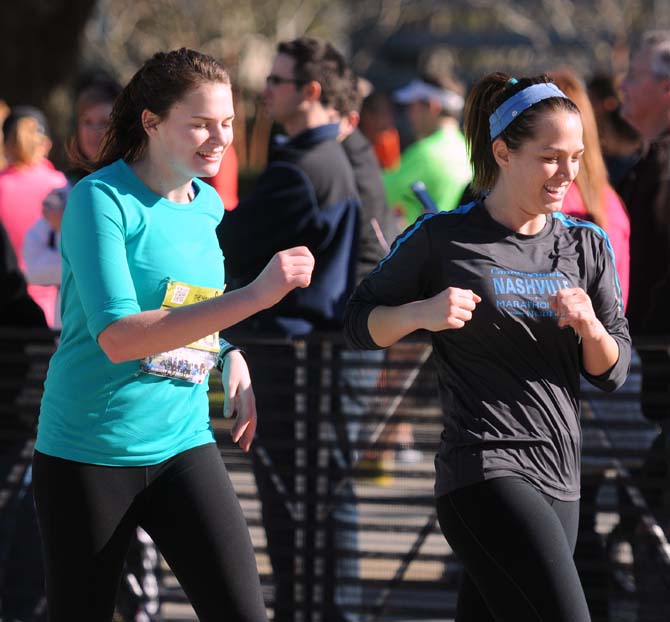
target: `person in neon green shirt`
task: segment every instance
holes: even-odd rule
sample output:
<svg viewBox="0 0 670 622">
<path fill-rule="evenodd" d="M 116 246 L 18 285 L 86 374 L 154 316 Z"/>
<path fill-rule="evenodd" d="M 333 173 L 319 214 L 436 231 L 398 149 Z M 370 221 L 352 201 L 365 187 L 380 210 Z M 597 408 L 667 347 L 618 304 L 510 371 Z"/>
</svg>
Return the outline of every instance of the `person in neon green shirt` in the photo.
<svg viewBox="0 0 670 622">
<path fill-rule="evenodd" d="M 458 120 L 463 108 L 463 97 L 457 86 L 446 87 L 437 80 L 427 75 L 394 92 L 393 98 L 396 102 L 407 106 L 408 120 L 418 140 L 404 151 L 398 168 L 384 173 L 383 180 L 389 206 L 400 215 L 404 225 L 412 224 L 423 212 L 423 206 L 413 194 L 410 186 L 421 180 L 440 211 L 448 211 L 457 207 L 463 191 L 472 177 L 464 138 L 459 128 Z"/>
</svg>

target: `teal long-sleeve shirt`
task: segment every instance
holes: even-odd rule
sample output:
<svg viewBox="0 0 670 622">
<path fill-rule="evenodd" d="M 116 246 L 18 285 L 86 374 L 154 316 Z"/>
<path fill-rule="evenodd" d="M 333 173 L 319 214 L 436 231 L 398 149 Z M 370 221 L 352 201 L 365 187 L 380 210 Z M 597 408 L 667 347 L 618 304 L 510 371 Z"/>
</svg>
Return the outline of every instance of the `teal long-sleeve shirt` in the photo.
<svg viewBox="0 0 670 622">
<path fill-rule="evenodd" d="M 99 335 L 109 324 L 127 315 L 161 307 L 169 279 L 199 286 L 223 289 L 224 279 L 223 259 L 215 231 L 224 213 L 218 194 L 207 184 L 194 179 L 195 199 L 187 204 L 174 203 L 152 192 L 121 159 L 81 180 L 70 193 L 63 220 L 61 244 L 63 265 L 62 306 L 63 327 L 59 347 L 50 362 L 40 414 L 36 449 L 48 455 L 81 462 L 113 466 L 137 466 L 155 464 L 187 449 L 213 441 L 206 386 L 140 373 L 138 360 L 112 364 L 96 341 Z"/>
</svg>

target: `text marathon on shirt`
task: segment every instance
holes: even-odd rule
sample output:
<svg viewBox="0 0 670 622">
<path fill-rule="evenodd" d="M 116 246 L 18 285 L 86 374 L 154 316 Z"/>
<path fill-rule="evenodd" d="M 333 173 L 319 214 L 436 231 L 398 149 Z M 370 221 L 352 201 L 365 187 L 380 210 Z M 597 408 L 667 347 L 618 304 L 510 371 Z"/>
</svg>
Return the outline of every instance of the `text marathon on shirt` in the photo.
<svg viewBox="0 0 670 622">
<path fill-rule="evenodd" d="M 555 315 L 550 306 L 548 297 L 556 293 L 561 289 L 570 287 L 570 283 L 565 275 L 559 271 L 527 273 L 517 271 L 492 268 L 491 275 L 497 307 L 504 309 L 509 313 L 515 315 L 526 315 L 532 317 L 547 317 Z"/>
</svg>

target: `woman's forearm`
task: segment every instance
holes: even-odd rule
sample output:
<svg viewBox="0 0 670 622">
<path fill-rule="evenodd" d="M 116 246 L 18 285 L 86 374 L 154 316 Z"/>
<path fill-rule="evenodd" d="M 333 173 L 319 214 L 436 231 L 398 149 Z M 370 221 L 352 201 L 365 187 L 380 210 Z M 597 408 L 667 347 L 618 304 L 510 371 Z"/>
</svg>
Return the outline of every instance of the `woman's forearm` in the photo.
<svg viewBox="0 0 670 622">
<path fill-rule="evenodd" d="M 420 309 L 423 301 L 418 301 L 392 307 L 386 306 L 377 306 L 370 313 L 368 320 L 368 329 L 374 342 L 381 347 L 388 347 L 412 332 L 421 328 L 419 309 Z"/>
<path fill-rule="evenodd" d="M 424 329 L 433 332 L 451 329 L 460 329 L 471 319 L 477 304 L 481 301 L 481 297 L 472 291 L 454 287 L 449 287 L 441 292 L 429 298 L 408 303 L 393 307 L 383 306 L 375 307 L 368 316 L 368 330 L 372 338 L 379 347 L 388 347 L 415 330 Z"/>
<path fill-rule="evenodd" d="M 171 350 L 188 344 L 222 329 L 228 328 L 259 311 L 269 308 L 278 302 L 290 291 L 297 287 L 303 288 L 309 286 L 315 259 L 306 247 L 294 247 L 275 254 L 257 278 L 248 286 L 214 298 L 180 308 L 152 310 L 133 314 L 122 318 L 107 326 L 98 336 L 98 343 L 112 362 L 119 363 Z"/>
<path fill-rule="evenodd" d="M 582 338 L 582 353 L 584 370 L 593 376 L 599 376 L 611 369 L 616 363 L 619 357 L 619 347 L 615 339 L 603 328 L 603 334 L 596 338 Z"/>
<path fill-rule="evenodd" d="M 265 308 L 255 293 L 255 289 L 251 285 L 218 297 L 183 307 L 145 311 L 124 317 L 112 323 L 101 332 L 97 342 L 112 362 L 117 363 L 141 358 L 186 345 L 217 331 L 231 326 Z"/>
</svg>

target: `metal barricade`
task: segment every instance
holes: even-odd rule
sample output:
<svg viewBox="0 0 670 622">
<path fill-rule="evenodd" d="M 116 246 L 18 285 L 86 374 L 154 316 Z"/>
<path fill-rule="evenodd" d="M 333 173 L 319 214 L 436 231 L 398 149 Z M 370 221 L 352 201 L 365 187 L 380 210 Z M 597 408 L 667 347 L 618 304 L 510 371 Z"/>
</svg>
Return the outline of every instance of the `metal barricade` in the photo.
<svg viewBox="0 0 670 622">
<path fill-rule="evenodd" d="M 380 354 L 360 354 L 348 350 L 339 335 L 314 335 L 306 340 L 289 341 L 241 334 L 229 337 L 244 348 L 252 373 L 259 412 L 259 432 L 251 452 L 245 455 L 229 440 L 230 420 L 223 419 L 221 379 L 211 375 L 210 402 L 213 428 L 248 521 L 270 615 L 290 622 L 453 620 L 460 567 L 438 528 L 433 501 L 433 461 L 442 425 L 429 339 L 406 340 Z M 670 481 L 667 472 L 655 478 L 641 468 L 660 428 L 642 416 L 640 405 L 640 360 L 636 357 L 629 382 L 613 395 L 583 386 L 583 480 L 582 517 L 576 558 L 594 621 L 649 622 L 665 619 L 670 591 L 670 561 L 663 501 Z M 0 438 L 6 450 L 0 496 L 0 579 L 3 597 L 0 618 L 17 595 L 15 577 L 39 579 L 39 544 L 26 546 L 38 533 L 23 529 L 30 457 L 42 383 L 53 344 L 52 335 L 7 333 L 0 331 L 0 351 L 3 425 Z M 161 586 L 162 618 L 167 622 L 196 620 L 178 584 L 166 566 Z M 616 554 L 606 548 L 618 526 L 622 525 L 632 550 Z M 45 602 L 32 593 L 33 618 L 24 615 L 25 622 L 41 619 Z M 667 351 L 667 346 L 637 340 L 638 351 Z M 411 439 L 411 461 L 400 461 Z M 669 397 L 661 392 L 656 397 L 660 404 Z M 669 379 L 668 367 L 660 371 Z M 25 548 L 17 553 L 17 541 Z"/>
</svg>

